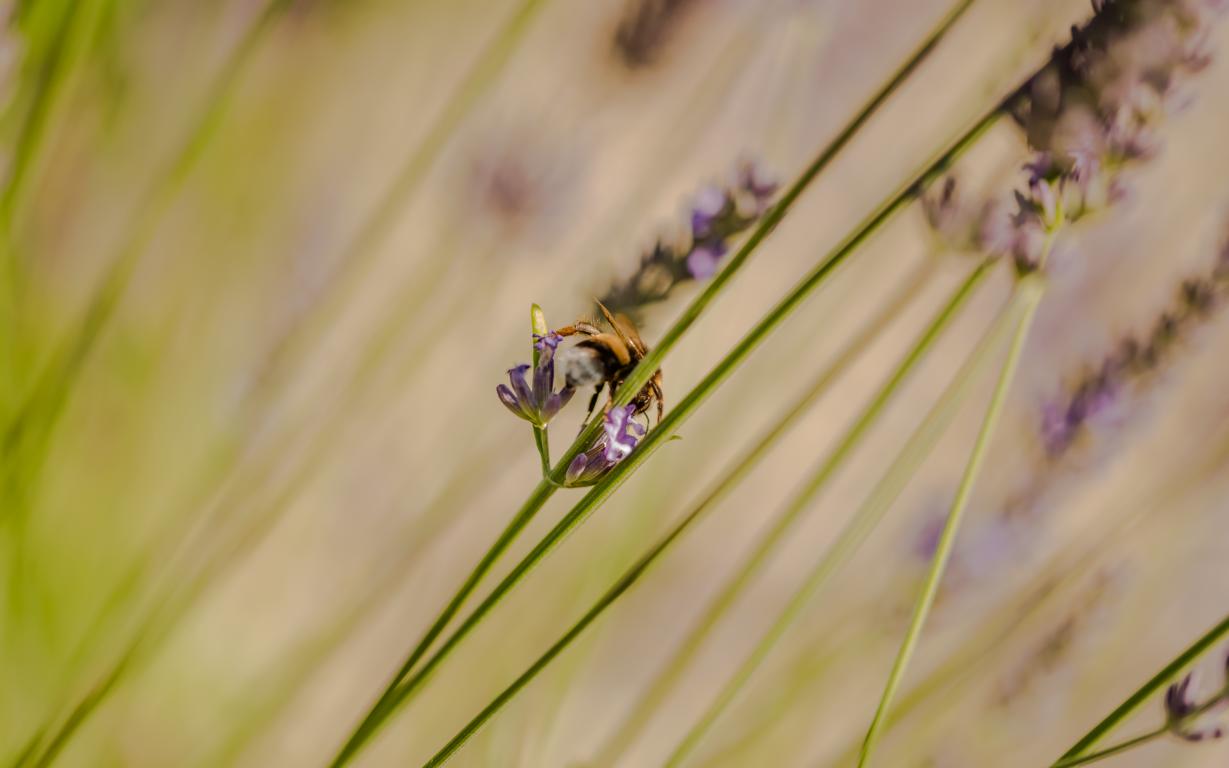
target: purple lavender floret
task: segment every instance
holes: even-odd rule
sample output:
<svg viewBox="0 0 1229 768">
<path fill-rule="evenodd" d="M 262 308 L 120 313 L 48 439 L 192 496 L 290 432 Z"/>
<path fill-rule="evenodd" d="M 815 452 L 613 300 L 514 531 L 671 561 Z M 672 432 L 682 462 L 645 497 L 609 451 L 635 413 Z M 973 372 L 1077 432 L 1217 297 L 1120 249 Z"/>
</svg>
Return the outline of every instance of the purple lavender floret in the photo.
<svg viewBox="0 0 1229 768">
<path fill-rule="evenodd" d="M 751 162 L 744 162 L 738 166 L 731 180 L 725 185 L 706 185 L 699 190 L 691 202 L 686 222 L 686 231 L 677 240 L 667 239 L 658 240 L 650 251 L 643 256 L 635 273 L 606 292 L 600 301 L 614 311 L 635 316 L 638 309 L 652 303 L 664 300 L 677 285 L 687 282 L 706 279 L 715 274 L 737 236 L 753 226 L 768 211 L 779 185 L 767 176 L 761 167 Z"/>
<path fill-rule="evenodd" d="M 522 363 L 508 370 L 509 385 L 497 385 L 497 394 L 501 402 L 515 415 L 539 427 L 545 427 L 570 400 L 574 393 L 574 389 L 566 386 L 558 392 L 554 391 L 554 352 L 562 338 L 556 333 L 552 332 L 542 336 L 535 335 L 535 348 L 539 351 L 537 367 Z M 527 379 L 527 373 L 533 368 L 532 385 Z"/>
<path fill-rule="evenodd" d="M 596 483 L 631 452 L 645 433 L 645 428 L 631 418 L 634 410 L 631 405 L 610 409 L 603 418 L 603 433 L 588 450 L 576 456 L 570 464 L 565 475 L 565 484 L 569 486 L 584 486 Z"/>
</svg>

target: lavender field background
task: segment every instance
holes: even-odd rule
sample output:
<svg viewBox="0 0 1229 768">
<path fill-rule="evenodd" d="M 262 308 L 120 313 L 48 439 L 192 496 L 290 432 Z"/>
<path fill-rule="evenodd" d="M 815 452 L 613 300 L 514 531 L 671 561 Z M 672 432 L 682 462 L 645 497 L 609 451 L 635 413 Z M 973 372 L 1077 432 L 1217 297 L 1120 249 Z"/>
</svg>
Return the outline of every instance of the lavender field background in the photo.
<svg viewBox="0 0 1229 768">
<path fill-rule="evenodd" d="M 14 764 L 95 695 L 88 715 L 43 763 L 67 766 L 325 766 L 400 662 L 540 478 L 529 430 L 506 412 L 492 390 L 528 354 L 529 304 L 540 304 L 553 328 L 573 321 L 688 211 L 694 191 L 750 159 L 787 184 L 910 54 L 951 4 L 948 0 L 535 0 L 215 0 L 43 0 L 10 8 L 0 54 L 4 245 L 3 488 L 0 516 L 0 765 Z M 884 766 L 1045 766 L 1229 609 L 1229 320 L 1219 294 L 1194 313 L 1183 285 L 1229 263 L 1229 24 L 1218 24 L 1205 44 L 1214 56 L 1167 112 L 1158 154 L 1124 175 L 1125 199 L 1066 228 L 1047 267 L 1048 288 L 928 625 L 874 762 Z M 977 258 L 940 238 L 914 204 L 855 253 L 627 483 L 491 614 L 354 762 L 372 766 L 422 764 L 562 632 L 882 308 L 907 293 L 911 300 L 758 469 L 452 759 L 456 766 L 588 766 L 769 518 L 834 444 Z M 989 398 L 987 376 L 876 531 L 797 622 L 688 759 L 687 766 L 853 766 Z M 960 131 L 1022 83 L 1093 12 L 1085 2 L 980 0 L 824 173 L 662 364 L 669 410 L 832 245 Z M 855 510 L 1012 292 L 1011 267 L 1000 264 L 704 646 L 678 687 L 617 764 L 661 766 Z M 1005 117 L 955 168 L 964 195 L 1011 195 L 1029 153 L 1018 127 Z M 1224 766 L 1229 745 L 1162 738 L 1104 763 L 1116 766 Z M 1131 339 L 1159 354 L 1098 391 L 1086 416 L 1056 439 L 1055 418 Z M 580 496 L 559 491 L 494 572 L 502 575 Z M 642 332 L 650 347 L 699 289 L 686 285 L 643 314 Z M 1164 721 L 1160 697 L 1122 726 L 1124 737 Z M 1224 643 L 1198 664 L 1209 693 L 1223 679 Z M 573 404 L 551 434 L 562 452 L 584 412 Z"/>
</svg>

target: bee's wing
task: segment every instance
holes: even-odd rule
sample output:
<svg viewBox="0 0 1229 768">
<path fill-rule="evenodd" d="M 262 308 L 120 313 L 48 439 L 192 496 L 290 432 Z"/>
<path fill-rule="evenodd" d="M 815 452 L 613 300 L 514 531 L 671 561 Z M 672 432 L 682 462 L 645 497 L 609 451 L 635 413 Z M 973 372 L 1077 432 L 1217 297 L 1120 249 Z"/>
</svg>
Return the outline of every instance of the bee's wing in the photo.
<svg viewBox="0 0 1229 768">
<path fill-rule="evenodd" d="M 601 302 L 594 299 L 596 303 L 606 320 L 618 335 L 627 345 L 641 356 L 647 355 L 647 348 L 631 320 L 624 314 L 613 315 Z"/>
</svg>

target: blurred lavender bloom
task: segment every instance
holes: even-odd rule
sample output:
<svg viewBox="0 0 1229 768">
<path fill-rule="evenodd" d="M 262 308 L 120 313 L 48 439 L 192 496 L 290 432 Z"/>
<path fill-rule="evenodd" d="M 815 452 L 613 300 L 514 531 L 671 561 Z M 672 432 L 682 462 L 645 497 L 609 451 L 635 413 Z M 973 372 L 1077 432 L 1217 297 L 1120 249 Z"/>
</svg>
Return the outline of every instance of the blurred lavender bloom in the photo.
<svg viewBox="0 0 1229 768">
<path fill-rule="evenodd" d="M 630 454 L 645 433 L 645 428 L 632 419 L 634 408 L 630 406 L 623 406 L 609 410 L 603 417 L 603 432 L 593 446 L 573 459 L 565 473 L 565 484 L 572 487 L 591 485 L 597 482 L 620 461 Z"/>
<path fill-rule="evenodd" d="M 508 370 L 509 385 L 497 385 L 497 394 L 501 402 L 515 415 L 539 427 L 545 427 L 570 400 L 575 390 L 566 386 L 558 392 L 554 392 L 554 351 L 562 339 L 557 333 L 551 332 L 542 336 L 535 335 L 535 347 L 539 352 L 538 365 L 520 364 Z M 532 385 L 527 380 L 527 373 L 533 368 Z"/>
<path fill-rule="evenodd" d="M 970 242 L 969 233 L 976 231 L 986 252 L 1012 254 L 1023 271 L 1034 269 L 1046 225 L 1059 212 L 1072 222 L 1086 214 L 1121 201 L 1129 192 L 1124 172 L 1132 165 L 1153 159 L 1162 148 L 1158 124 L 1189 101 L 1183 83 L 1210 63 L 1208 42 L 1213 23 L 1229 4 L 1221 0 L 1098 0 L 1092 4 L 1095 14 L 1085 25 L 1073 28 L 1071 43 L 1055 51 L 1049 63 L 1006 103 L 1036 154 L 1026 168 L 1029 175 L 1028 196 L 1017 193 L 1017 211 L 1008 218 L 998 205 L 980 205 L 981 225 L 971 226 L 965 222 L 974 212 L 958 204 L 950 181 L 936 194 L 922 200 L 931 227 L 960 250 Z"/>
<path fill-rule="evenodd" d="M 678 284 L 708 278 L 716 273 L 735 238 L 756 223 L 767 212 L 779 186 L 755 163 L 743 162 L 736 169 L 731 180 L 725 185 L 706 185 L 700 189 L 692 200 L 687 218 L 687 232 L 678 237 L 658 240 L 650 251 L 643 256 L 637 270 L 627 279 L 614 285 L 600 300 L 612 310 L 635 317 L 638 310 L 649 304 L 664 300 Z"/>
<path fill-rule="evenodd" d="M 1053 400 L 1042 407 L 1040 428 L 1041 444 L 1051 461 L 1062 457 L 1074 444 L 1083 430 L 1117 405 L 1123 398 L 1127 387 L 1142 384 L 1168 361 L 1179 346 L 1200 324 L 1208 321 L 1229 295 L 1229 239 L 1228 237 L 1205 275 L 1186 279 L 1179 286 L 1176 301 L 1158 314 L 1150 330 L 1142 338 L 1127 337 L 1094 369 L 1080 378 L 1067 396 Z"/>
<path fill-rule="evenodd" d="M 716 273 L 721 259 L 726 253 L 724 246 L 720 246 L 716 249 L 702 246 L 694 249 L 688 256 L 686 262 L 689 273 L 697 280 L 706 279 Z"/>
</svg>

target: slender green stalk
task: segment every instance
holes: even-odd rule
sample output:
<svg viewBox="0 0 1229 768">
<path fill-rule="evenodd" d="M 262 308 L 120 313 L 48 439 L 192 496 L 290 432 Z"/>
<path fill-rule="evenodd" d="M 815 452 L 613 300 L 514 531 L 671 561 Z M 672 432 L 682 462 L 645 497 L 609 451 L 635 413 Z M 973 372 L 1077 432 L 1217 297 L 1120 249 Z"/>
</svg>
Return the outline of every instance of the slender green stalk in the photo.
<svg viewBox="0 0 1229 768">
<path fill-rule="evenodd" d="M 545 429 L 535 426 L 533 429 L 535 445 L 539 454 L 543 478 L 549 478 L 551 469 L 548 432 Z"/>
<path fill-rule="evenodd" d="M 1063 754 L 1054 766 L 1065 765 L 1064 761 L 1084 756 L 1119 724 L 1152 698 L 1183 670 L 1229 634 L 1229 616 L 1226 616 L 1145 683 Z"/>
<path fill-rule="evenodd" d="M 500 599 L 581 522 L 585 519 L 688 418 L 763 340 L 852 253 L 909 203 L 997 121 L 1000 114 L 996 108 L 981 118 L 950 147 L 847 236 L 718 363 L 641 442 L 636 451 L 613 467 L 542 539 L 471 614 L 416 675 L 398 687 L 395 681 L 363 720 L 332 765 L 343 765 L 403 700 L 426 679 L 430 672 Z M 550 477 L 540 482 L 533 493 L 446 608 L 402 668 L 399 679 L 404 678 L 492 564 L 551 495 L 567 464 L 578 450 L 575 444 L 558 464 Z M 627 390 L 637 391 L 625 382 L 619 394 L 628 399 Z M 581 438 L 601 426 L 597 422 L 583 432 Z"/>
<path fill-rule="evenodd" d="M 821 466 L 759 545 L 755 554 L 726 590 L 730 600 L 714 603 L 714 608 L 722 609 L 732 601 L 731 591 L 736 595 L 745 580 L 771 550 L 836 468 L 849 454 L 918 361 L 924 356 L 988 273 L 989 262 L 982 262 L 963 282 L 902 361 L 900 366 L 852 426 L 833 453 Z M 771 441 L 760 441 L 734 469 L 731 481 L 722 480 L 715 491 L 694 507 L 603 594 L 584 616 L 519 678 L 458 733 L 427 765 L 433 766 L 442 763 L 523 687 L 539 673 L 593 621 L 634 583 L 663 552 L 697 520 L 710 505 L 708 501 L 741 478 Z M 774 438 L 788 426 L 783 423 L 768 432 Z"/>
<path fill-rule="evenodd" d="M 1075 766 L 1090 764 L 1121 753 L 1151 741 L 1165 734 L 1169 730 L 1166 725 L 1159 728 L 1105 749 L 1079 757 L 1062 759 L 1053 764 L 1052 768 L 1071 768 Z"/>
<path fill-rule="evenodd" d="M 996 106 L 890 198 L 837 247 L 727 355 L 725 359 L 648 435 L 637 450 L 586 496 L 548 537 L 561 538 L 564 523 L 575 523 L 609 494 L 622 477 L 650 453 L 649 445 L 667 438 L 678 424 L 715 389 L 754 348 L 859 245 L 902 208 L 917 197 L 924 185 L 941 173 L 995 122 L 1000 114 Z M 785 216 L 796 200 L 887 99 L 896 91 L 973 1 L 962 0 L 940 23 L 916 53 L 906 63 L 819 154 L 761 220 L 744 243 L 626 379 L 616 395 L 614 405 L 626 405 L 643 388 L 667 354 Z M 567 466 L 595 439 L 602 425 L 594 418 L 556 464 L 550 475 L 542 479 L 420 640 L 334 760 L 334 767 L 345 764 L 389 714 L 388 705 L 399 683 L 419 661 L 491 567 L 563 482 Z"/>
<path fill-rule="evenodd" d="M 847 340 L 828 366 L 822 369 L 800 397 L 758 438 L 753 447 L 718 473 L 715 485 L 701 497 L 696 506 L 702 510 L 718 502 L 758 465 L 769 449 L 825 394 L 837 375 L 851 365 L 882 331 L 892 323 L 903 309 L 915 299 L 929 279 L 930 263 L 921 266 L 924 273 L 911 276 L 897 295 L 890 299 L 870 322 Z M 650 719 L 650 713 L 658 708 L 683 666 L 681 659 L 694 653 L 690 636 L 682 644 L 646 693 L 631 707 L 629 716 L 604 745 L 590 764 L 595 767 L 611 765 L 619 759 Z"/>
<path fill-rule="evenodd" d="M 769 558 L 786 535 L 860 443 L 900 387 L 988 274 L 991 262 L 983 260 L 958 287 L 834 448 L 819 464 L 772 521 L 741 565 L 727 581 L 685 638 L 646 693 L 633 707 L 628 721 L 616 734 L 611 745 L 596 764 L 611 765 L 654 715 L 708 635 Z"/>
<path fill-rule="evenodd" d="M 870 494 L 846 524 L 835 542 L 828 548 L 776 619 L 701 716 L 679 743 L 666 762 L 667 767 L 679 765 L 688 756 L 766 658 L 780 639 L 836 571 L 855 554 L 931 452 L 953 418 L 973 385 L 988 365 L 993 351 L 1000 347 L 1010 327 L 1009 321 L 1018 313 L 1018 304 L 1013 302 L 999 316 L 902 448 Z"/>
<path fill-rule="evenodd" d="M 864 741 L 858 762 L 859 768 L 868 764 L 886 722 L 886 716 L 916 647 L 926 620 L 931 609 L 954 544 L 954 540 L 994 434 L 1016 372 L 1033 318 L 1044 291 L 1044 284 L 1039 274 L 1031 274 L 1020 279 L 1017 289 L 1024 303 L 1024 311 L 1017 325 L 1012 343 L 952 505 L 911 621 Z M 1052 235 L 1047 243 L 1047 251 L 1053 241 Z"/>
</svg>

